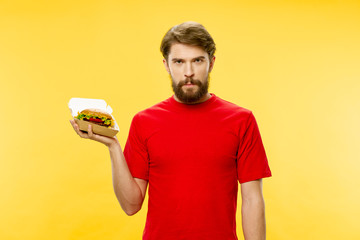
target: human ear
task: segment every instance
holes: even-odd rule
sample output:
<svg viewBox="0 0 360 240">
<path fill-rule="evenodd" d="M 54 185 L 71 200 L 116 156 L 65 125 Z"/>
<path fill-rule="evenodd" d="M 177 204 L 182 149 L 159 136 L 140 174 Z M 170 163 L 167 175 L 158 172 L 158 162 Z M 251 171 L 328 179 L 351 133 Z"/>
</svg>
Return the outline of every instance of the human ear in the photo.
<svg viewBox="0 0 360 240">
<path fill-rule="evenodd" d="M 209 72 L 211 72 L 213 68 L 215 60 L 215 58 L 217 57 L 213 56 L 210 62 L 209 68 Z"/>
<path fill-rule="evenodd" d="M 163 59 L 163 63 L 167 72 L 170 74 L 170 69 L 166 60 L 167 59 Z"/>
</svg>

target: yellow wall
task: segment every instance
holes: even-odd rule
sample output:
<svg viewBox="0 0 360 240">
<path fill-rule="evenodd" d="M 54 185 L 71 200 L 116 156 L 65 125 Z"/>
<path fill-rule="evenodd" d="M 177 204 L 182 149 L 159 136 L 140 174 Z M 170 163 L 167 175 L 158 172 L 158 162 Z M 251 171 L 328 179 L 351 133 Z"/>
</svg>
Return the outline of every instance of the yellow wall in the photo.
<svg viewBox="0 0 360 240">
<path fill-rule="evenodd" d="M 135 113 L 172 95 L 168 77 L 163 67 L 159 46 L 162 36 L 173 25 L 189 20 L 197 21 L 205 25 L 217 43 L 216 63 L 211 78 L 210 91 L 221 97 L 253 111 L 257 119 L 274 177 L 264 180 L 264 195 L 266 200 L 267 230 L 268 239 L 284 240 L 323 239 L 360 239 L 358 227 L 360 184 L 358 173 L 360 168 L 359 140 L 360 132 L 360 1 L 274 1 L 213 1 L 209 0 L 187 1 L 10 1 L 0 0 L 0 100 L 1 104 L 0 173 L 0 239 L 53 239 L 141 239 L 147 207 L 133 217 L 126 216 L 117 203 L 112 187 L 110 159 L 106 148 L 100 144 L 79 138 L 73 131 L 69 122 L 71 116 L 66 104 L 71 97 L 103 98 L 111 105 L 121 130 L 118 137 L 123 147 L 126 140 L 131 119 Z M 241 218 L 238 210 L 238 236 L 242 239 Z"/>
</svg>

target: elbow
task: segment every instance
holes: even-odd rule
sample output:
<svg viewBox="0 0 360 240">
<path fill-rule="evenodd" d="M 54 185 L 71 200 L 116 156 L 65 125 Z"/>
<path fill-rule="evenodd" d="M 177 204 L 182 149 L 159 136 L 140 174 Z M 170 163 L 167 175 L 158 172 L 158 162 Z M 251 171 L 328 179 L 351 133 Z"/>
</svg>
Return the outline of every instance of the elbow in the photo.
<svg viewBox="0 0 360 240">
<path fill-rule="evenodd" d="M 141 206 L 132 206 L 134 207 L 130 207 L 124 208 L 123 206 L 123 211 L 127 214 L 125 215 L 131 216 L 135 215 L 139 210 L 140 212 Z"/>
<path fill-rule="evenodd" d="M 135 211 L 125 210 L 123 211 L 125 212 L 127 216 L 132 216 L 136 214 L 139 210 Z"/>
<path fill-rule="evenodd" d="M 120 206 L 125 213 L 129 216 L 135 215 L 142 207 L 143 202 L 143 198 L 141 198 L 141 195 L 137 198 L 125 196 L 125 197 L 120 194 L 116 194 Z"/>
<path fill-rule="evenodd" d="M 255 207 L 261 209 L 265 209 L 265 204 L 264 199 L 243 199 L 242 204 L 243 207 Z"/>
</svg>

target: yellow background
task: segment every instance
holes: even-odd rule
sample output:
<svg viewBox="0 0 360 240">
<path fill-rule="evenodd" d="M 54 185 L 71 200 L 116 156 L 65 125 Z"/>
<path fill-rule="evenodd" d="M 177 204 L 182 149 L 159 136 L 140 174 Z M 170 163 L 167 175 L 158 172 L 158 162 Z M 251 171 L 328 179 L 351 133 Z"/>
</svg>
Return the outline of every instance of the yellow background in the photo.
<svg viewBox="0 0 360 240">
<path fill-rule="evenodd" d="M 131 119 L 135 113 L 169 97 L 172 93 L 168 76 L 163 66 L 159 47 L 162 37 L 171 26 L 189 20 L 197 21 L 205 25 L 217 43 L 216 62 L 211 76 L 210 91 L 220 97 L 252 110 L 258 122 L 274 177 L 264 180 L 268 239 L 282 240 L 325 239 L 360 239 L 358 227 L 360 184 L 358 173 L 360 169 L 359 139 L 360 133 L 360 1 L 227 1 L 200 0 L 196 1 L 10 1 L 0 1 L 0 100 L 1 104 L 0 133 L 0 239 L 53 239 L 141 239 L 147 208 L 146 202 L 139 213 L 131 217 L 125 216 L 116 200 L 112 187 L 110 159 L 106 147 L 98 143 L 78 138 L 69 122 L 70 114 L 67 104 L 71 97 L 104 98 L 112 107 L 121 130 L 118 137 L 124 148 Z M 238 210 L 238 237 L 242 240 L 241 217 Z"/>
</svg>

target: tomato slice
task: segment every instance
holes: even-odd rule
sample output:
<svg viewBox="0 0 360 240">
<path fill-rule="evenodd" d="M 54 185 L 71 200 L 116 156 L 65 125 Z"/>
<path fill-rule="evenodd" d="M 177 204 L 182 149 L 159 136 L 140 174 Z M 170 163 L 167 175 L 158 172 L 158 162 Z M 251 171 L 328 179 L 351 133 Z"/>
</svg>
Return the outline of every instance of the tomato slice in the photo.
<svg viewBox="0 0 360 240">
<path fill-rule="evenodd" d="M 88 120 L 95 122 L 104 122 L 100 119 L 96 118 L 91 118 Z"/>
</svg>

